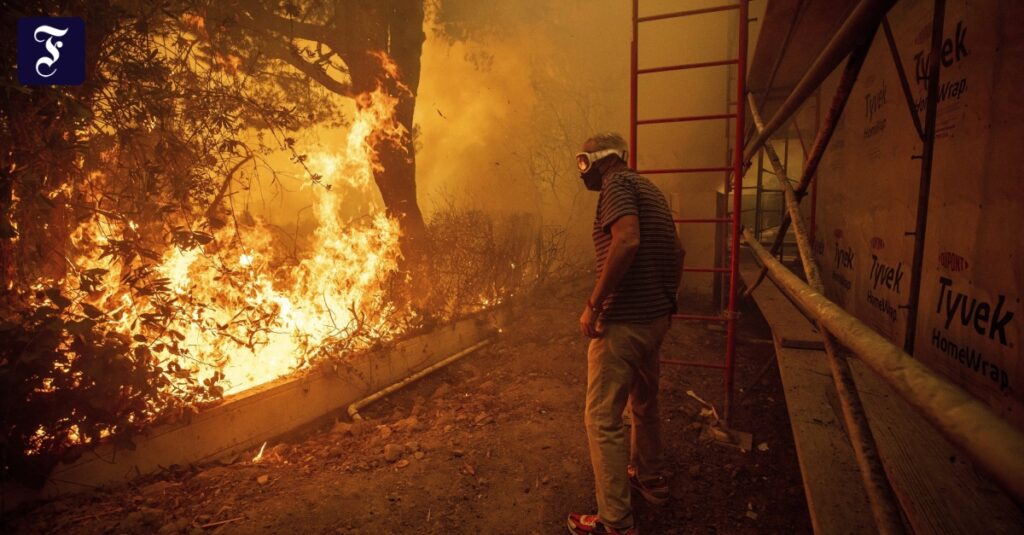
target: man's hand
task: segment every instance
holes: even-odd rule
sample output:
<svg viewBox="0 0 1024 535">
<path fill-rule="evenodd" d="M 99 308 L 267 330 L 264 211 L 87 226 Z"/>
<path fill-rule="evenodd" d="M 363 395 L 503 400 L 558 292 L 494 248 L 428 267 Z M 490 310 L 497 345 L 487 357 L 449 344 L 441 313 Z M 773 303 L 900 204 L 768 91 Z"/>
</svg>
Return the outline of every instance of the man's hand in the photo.
<svg viewBox="0 0 1024 535">
<path fill-rule="evenodd" d="M 597 328 L 597 323 L 598 315 L 588 304 L 585 308 L 580 318 L 580 330 L 583 335 L 588 338 L 596 338 L 600 337 L 600 332 Z"/>
</svg>

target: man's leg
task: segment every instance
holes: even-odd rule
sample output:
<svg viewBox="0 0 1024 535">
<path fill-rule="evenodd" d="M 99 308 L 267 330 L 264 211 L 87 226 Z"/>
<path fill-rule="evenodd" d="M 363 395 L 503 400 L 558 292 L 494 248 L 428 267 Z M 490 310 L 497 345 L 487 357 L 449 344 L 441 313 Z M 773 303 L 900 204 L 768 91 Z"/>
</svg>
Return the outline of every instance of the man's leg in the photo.
<svg viewBox="0 0 1024 535">
<path fill-rule="evenodd" d="M 633 378 L 633 369 L 628 355 L 641 349 L 636 338 L 629 336 L 629 328 L 620 324 L 605 324 L 602 336 L 591 341 L 588 353 L 588 379 L 585 414 L 585 421 L 591 458 L 595 477 L 598 513 L 602 522 L 617 529 L 631 527 L 633 522 L 627 471 L 628 451 L 622 416 Z"/>
<path fill-rule="evenodd" d="M 638 477 L 642 482 L 664 476 L 664 464 L 660 431 L 659 404 L 658 400 L 660 369 L 659 352 L 662 341 L 668 329 L 669 320 L 667 316 L 644 326 L 645 349 L 637 363 L 637 371 L 631 391 L 631 404 L 633 412 L 633 423 L 631 437 L 631 464 L 636 468 Z"/>
</svg>

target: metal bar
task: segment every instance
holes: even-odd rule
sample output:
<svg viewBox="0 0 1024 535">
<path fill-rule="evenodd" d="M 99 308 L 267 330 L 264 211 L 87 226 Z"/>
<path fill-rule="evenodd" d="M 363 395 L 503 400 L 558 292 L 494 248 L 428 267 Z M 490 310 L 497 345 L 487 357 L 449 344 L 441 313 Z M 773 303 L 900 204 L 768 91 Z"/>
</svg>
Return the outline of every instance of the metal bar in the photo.
<svg viewBox="0 0 1024 535">
<path fill-rule="evenodd" d="M 777 171 L 774 175 L 776 179 L 780 184 L 780 188 L 783 194 L 783 202 L 779 207 L 779 220 L 781 221 L 788 213 L 788 202 L 786 198 L 786 191 L 792 192 L 792 188 L 789 182 L 788 172 L 789 168 L 789 133 L 786 132 L 784 147 L 784 159 L 782 167 L 775 170 Z M 766 140 L 766 144 L 769 142 Z M 781 173 L 777 172 L 781 170 Z"/>
<path fill-rule="evenodd" d="M 807 231 L 799 212 L 799 203 L 792 185 L 787 179 L 783 178 L 787 170 L 784 163 L 780 160 L 771 141 L 765 141 L 762 148 L 772 166 L 775 171 L 777 180 L 783 192 L 784 197 L 783 208 L 792 221 L 793 230 L 798 246 L 799 253 L 805 270 L 805 274 L 812 287 L 819 291 L 824 291 L 820 286 L 821 277 L 810 247 L 806 242 Z M 748 102 L 753 122 L 758 131 L 763 131 L 763 123 L 752 93 Z"/>
<path fill-rule="evenodd" d="M 808 154 L 808 150 L 803 138 L 802 131 L 798 123 L 798 114 L 794 114 L 791 120 L 793 126 L 797 136 L 798 141 L 801 147 L 801 152 L 805 161 Z"/>
<path fill-rule="evenodd" d="M 764 172 L 763 163 L 763 151 L 759 151 L 758 162 L 758 168 L 756 177 L 757 183 L 755 194 L 755 204 L 756 208 L 755 215 L 755 233 L 759 240 L 762 233 L 763 220 L 762 205 L 763 194 L 762 190 L 763 186 L 763 176 Z"/>
<path fill-rule="evenodd" d="M 730 59 L 728 60 L 724 60 L 674 65 L 641 69 L 636 70 L 637 74 L 647 74 L 701 68 L 718 66 L 731 65 L 738 63 L 736 59 Z"/>
<path fill-rule="evenodd" d="M 884 32 L 898 75 L 901 85 L 915 129 L 920 139 L 924 139 L 925 133 L 922 127 L 917 109 L 900 55 L 886 15 L 882 21 L 882 25 Z"/>
<path fill-rule="evenodd" d="M 818 178 L 811 182 L 811 196 L 810 219 L 810 239 L 812 244 L 816 243 L 817 223 L 816 225 L 817 202 L 817 197 L 818 183 L 822 179 Z M 815 94 L 815 124 L 816 128 L 821 128 L 821 119 L 820 115 L 821 109 L 821 91 L 819 87 Z M 808 154 L 805 151 L 804 160 L 804 164 L 806 168 Z"/>
<path fill-rule="evenodd" d="M 865 43 L 870 44 L 870 38 L 885 14 L 896 0 L 861 0 L 854 10 L 811 66 L 762 131 L 747 146 L 743 161 L 749 161 L 763 143 L 787 120 L 834 69 L 854 48 Z"/>
<path fill-rule="evenodd" d="M 817 133 L 809 155 L 805 164 L 800 182 L 795 189 L 798 198 L 802 199 L 805 191 L 815 174 L 822 157 L 831 139 L 839 120 L 847 103 L 861 68 L 869 50 L 871 41 L 867 42 L 856 47 L 850 55 L 840 79 L 824 121 Z M 790 225 L 790 221 L 787 214 L 783 219 L 770 249 L 773 254 L 777 253 L 783 246 L 786 233 Z M 762 282 L 767 271 L 762 269 L 755 281 L 750 285 L 744 294 L 748 296 Z"/>
<path fill-rule="evenodd" d="M 676 223 L 716 223 L 731 222 L 731 218 L 709 218 L 705 219 L 672 219 Z"/>
<path fill-rule="evenodd" d="M 863 485 L 868 496 L 876 526 L 880 533 L 897 534 L 904 532 L 897 500 L 887 477 L 849 366 L 845 358 L 838 354 L 831 336 L 821 323 L 815 320 L 816 327 L 822 335 L 824 347 L 839 400 L 844 421 L 861 475 Z M 795 194 L 788 180 L 780 179 L 785 195 L 785 206 L 793 222 L 793 229 L 808 285 L 818 293 L 825 294 L 820 273 L 811 248 Z M 786 172 L 785 164 L 781 162 L 770 141 L 765 141 L 763 148 L 776 172 L 783 176 Z M 750 108 L 752 119 L 759 131 L 764 128 L 752 94 L 750 96 Z"/>
<path fill-rule="evenodd" d="M 702 272 L 721 273 L 730 272 L 729 268 L 707 267 L 709 268 L 683 268 L 683 272 Z"/>
<path fill-rule="evenodd" d="M 664 118 L 648 119 L 638 120 L 637 125 L 683 122 L 722 119 L 730 119 L 735 117 L 735 113 L 727 113 L 725 114 L 718 114 L 704 115 L 688 116 Z"/>
<path fill-rule="evenodd" d="M 917 410 L 939 431 L 1001 485 L 1019 504 L 1024 502 L 1024 434 L 991 411 L 989 407 L 960 387 L 933 372 L 924 364 L 901 350 L 858 319 L 808 286 L 771 256 L 748 232 L 744 237 L 756 257 L 769 271 L 780 289 L 809 315 L 819 321 L 841 343 L 853 351 L 900 396 Z"/>
<path fill-rule="evenodd" d="M 804 6 L 807 0 L 800 0 L 796 7 L 784 38 L 780 47 L 778 55 L 774 59 L 773 63 L 764 93 L 759 102 L 759 106 L 763 107 L 768 100 L 771 93 L 775 78 L 782 61 L 785 56 L 793 34 L 800 16 L 803 12 Z M 750 139 L 755 130 L 748 124 L 748 132 L 745 133 L 744 144 Z"/>
<path fill-rule="evenodd" d="M 353 403 L 348 406 L 347 411 L 350 417 L 355 421 L 362 421 L 364 420 L 359 413 L 360 409 L 440 369 L 445 367 L 487 345 L 493 342 L 493 338 L 482 341 L 452 355 L 391 385 Z"/>
<path fill-rule="evenodd" d="M 640 174 L 661 174 L 684 173 L 715 172 L 728 172 L 734 169 L 731 167 L 708 167 L 704 168 L 677 168 L 655 169 L 649 169 L 637 171 Z"/>
<path fill-rule="evenodd" d="M 628 156 L 629 162 L 629 167 L 633 169 L 637 169 L 637 134 L 638 102 L 638 6 L 639 0 L 633 0 L 632 5 L 632 37 L 630 55 L 630 101 L 629 118 L 630 122 L 629 143 L 630 143 Z"/>
<path fill-rule="evenodd" d="M 680 366 L 695 367 L 718 369 L 725 369 L 726 367 L 724 364 L 710 363 L 695 361 L 687 361 L 668 359 L 663 359 L 659 359 L 662 364 L 676 365 Z"/>
<path fill-rule="evenodd" d="M 648 16 L 638 19 L 638 22 L 647 22 L 672 18 L 676 18 L 708 13 L 718 12 L 736 9 L 740 7 L 738 4 L 732 4 L 699 9 L 668 13 Z"/>
<path fill-rule="evenodd" d="M 945 9 L 945 0 L 935 0 L 930 52 L 926 107 L 920 181 L 918 196 L 917 217 L 914 233 L 914 252 L 911 271 L 910 288 L 907 307 L 907 319 L 904 343 L 904 351 L 912 355 L 914 351 L 924 251 L 925 246 L 935 139 L 941 52 Z"/>
<path fill-rule="evenodd" d="M 727 321 L 725 317 L 717 315 L 707 315 L 685 314 L 682 313 L 678 314 L 673 314 L 672 318 L 681 320 L 692 321 L 710 321 L 723 322 Z"/>
<path fill-rule="evenodd" d="M 733 175 L 734 185 L 732 190 L 733 198 L 729 284 L 728 298 L 725 367 L 724 379 L 726 395 L 723 407 L 724 420 L 728 424 L 731 418 L 733 395 L 735 345 L 736 330 L 737 288 L 739 273 L 739 239 L 741 225 L 740 216 L 742 197 L 742 185 L 744 165 L 743 141 L 745 116 L 744 99 L 746 92 L 746 75 L 748 47 L 748 0 L 740 0 L 738 37 L 737 44 L 736 101 L 737 110 L 733 157 Z"/>
</svg>

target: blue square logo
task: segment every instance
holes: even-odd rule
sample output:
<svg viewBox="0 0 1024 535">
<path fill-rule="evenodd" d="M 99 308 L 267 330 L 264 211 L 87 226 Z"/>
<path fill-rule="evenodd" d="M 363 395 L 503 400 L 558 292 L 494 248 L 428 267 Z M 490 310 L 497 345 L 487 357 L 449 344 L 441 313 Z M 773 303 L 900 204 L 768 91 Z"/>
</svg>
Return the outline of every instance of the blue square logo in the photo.
<svg viewBox="0 0 1024 535">
<path fill-rule="evenodd" d="M 17 68 L 19 81 L 26 85 L 81 85 L 85 80 L 85 23 L 80 17 L 23 17 L 17 21 Z"/>
</svg>

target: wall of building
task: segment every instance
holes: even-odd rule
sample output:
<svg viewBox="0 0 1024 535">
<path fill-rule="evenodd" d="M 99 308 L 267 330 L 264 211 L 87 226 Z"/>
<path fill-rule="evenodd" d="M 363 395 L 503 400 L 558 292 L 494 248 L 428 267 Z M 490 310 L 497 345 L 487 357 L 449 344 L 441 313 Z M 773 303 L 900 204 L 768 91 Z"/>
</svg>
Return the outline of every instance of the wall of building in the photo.
<svg viewBox="0 0 1024 535">
<path fill-rule="evenodd" d="M 1024 145 L 1024 105 L 1018 94 L 1024 75 L 1024 2 L 989 0 L 949 0 L 946 9 L 934 164 L 914 355 L 982 399 L 1015 425 L 1024 429 L 1024 360 L 1021 349 L 1021 291 L 1024 286 L 1024 239 L 1019 235 L 1024 207 L 1019 161 Z M 829 296 L 900 346 L 906 331 L 906 304 L 910 288 L 914 238 L 905 234 L 915 227 L 921 161 L 911 158 L 922 151 L 884 34 L 879 30 L 838 128 L 820 168 L 815 248 Z M 900 0 L 888 15 L 923 124 L 927 65 L 933 2 L 929 0 Z M 822 88 L 822 97 L 830 98 L 839 72 Z"/>
</svg>

